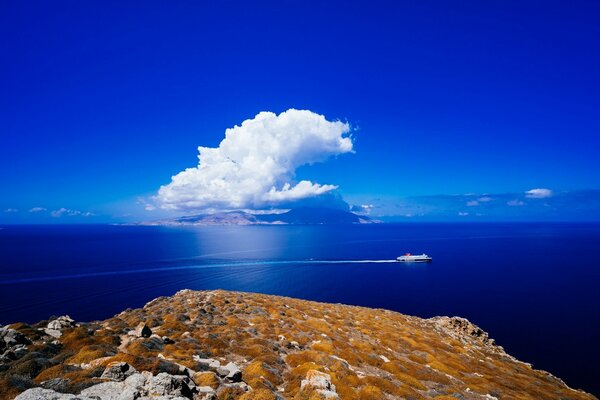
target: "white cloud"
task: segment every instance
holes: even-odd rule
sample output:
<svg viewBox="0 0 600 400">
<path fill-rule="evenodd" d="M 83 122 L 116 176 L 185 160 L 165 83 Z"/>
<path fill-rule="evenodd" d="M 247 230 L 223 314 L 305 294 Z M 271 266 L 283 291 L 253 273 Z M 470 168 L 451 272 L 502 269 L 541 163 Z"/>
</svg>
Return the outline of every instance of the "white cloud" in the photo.
<svg viewBox="0 0 600 400">
<path fill-rule="evenodd" d="M 469 201 L 465 204 L 470 207 L 474 206 L 478 206 L 482 203 L 484 203 L 489 202 L 493 200 L 493 198 L 488 196 L 485 196 L 481 197 L 477 198 L 479 199 Z"/>
<path fill-rule="evenodd" d="M 12 208 L 8 208 L 3 211 L 6 213 L 14 213 L 18 212 L 18 209 Z"/>
<path fill-rule="evenodd" d="M 470 214 L 467 212 L 458 212 L 458 215 L 461 216 L 467 216 Z"/>
<path fill-rule="evenodd" d="M 297 167 L 326 160 L 330 156 L 351 152 L 354 146 L 349 136 L 350 124 L 339 121 L 327 121 L 324 116 L 305 110 L 290 109 L 278 115 L 271 112 L 263 112 L 225 131 L 225 137 L 217 148 L 199 147 L 199 165 L 185 170 L 172 177 L 171 183 L 161 187 L 154 199 L 161 208 L 175 210 L 191 210 L 213 208 L 259 208 L 317 196 L 335 190 L 337 186 L 329 184 L 320 184 L 305 180 L 295 183 L 293 179 Z"/>
<path fill-rule="evenodd" d="M 43 207 L 34 207 L 28 210 L 30 211 L 28 212 L 33 213 L 37 213 L 46 211 L 47 209 Z"/>
<path fill-rule="evenodd" d="M 526 203 L 520 200 L 516 199 L 515 200 L 511 200 L 506 203 L 509 206 L 524 206 Z"/>
<path fill-rule="evenodd" d="M 146 211 L 152 211 L 156 210 L 156 206 L 149 202 L 144 198 L 143 197 L 139 197 L 137 200 L 137 204 L 139 204 L 143 206 Z"/>
<path fill-rule="evenodd" d="M 552 190 L 545 188 L 534 188 L 536 189 L 532 189 L 525 192 L 525 196 L 528 198 L 544 198 L 551 197 L 553 194 Z"/>
<path fill-rule="evenodd" d="M 57 218 L 63 216 L 63 215 L 68 216 L 82 216 L 86 217 L 93 216 L 94 214 L 90 212 L 84 212 L 77 210 L 68 209 L 63 207 L 63 208 L 58 209 L 51 212 L 51 216 Z"/>
</svg>

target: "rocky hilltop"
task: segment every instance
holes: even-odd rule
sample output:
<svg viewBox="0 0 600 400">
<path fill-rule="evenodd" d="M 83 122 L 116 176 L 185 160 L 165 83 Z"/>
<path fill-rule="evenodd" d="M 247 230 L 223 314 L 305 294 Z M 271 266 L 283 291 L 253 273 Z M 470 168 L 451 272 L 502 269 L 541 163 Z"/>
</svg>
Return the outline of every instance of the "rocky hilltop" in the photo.
<svg viewBox="0 0 600 400">
<path fill-rule="evenodd" d="M 66 316 L 30 325 L 19 323 L 0 328 L 0 398 L 25 400 L 52 399 L 122 399 L 237 399 L 250 400 L 303 399 L 464 399 L 594 399 L 592 395 L 572 389 L 559 379 L 511 357 L 482 330 L 465 319 L 444 317 L 423 319 L 385 310 L 313 302 L 267 295 L 223 291 L 195 291 L 183 290 L 171 297 L 157 298 L 140 309 L 127 310 L 105 321 L 78 323 Z"/>
</svg>

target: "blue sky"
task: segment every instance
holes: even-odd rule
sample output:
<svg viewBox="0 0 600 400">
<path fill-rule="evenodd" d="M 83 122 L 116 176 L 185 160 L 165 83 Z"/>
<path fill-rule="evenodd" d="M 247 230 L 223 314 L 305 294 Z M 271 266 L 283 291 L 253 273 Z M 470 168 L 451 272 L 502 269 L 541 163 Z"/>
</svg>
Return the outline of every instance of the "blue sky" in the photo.
<svg viewBox="0 0 600 400">
<path fill-rule="evenodd" d="M 324 2 L 289 1 L 257 2 L 3 2 L 0 6 L 1 61 L 0 134 L 0 222 L 101 222 L 153 217 L 162 213 L 145 211 L 145 203 L 183 169 L 197 166 L 197 146 L 218 147 L 227 129 L 266 110 L 278 114 L 291 108 L 311 110 L 331 120 L 350 124 L 354 151 L 334 155 L 325 162 L 297 168 L 294 179 L 334 185 L 348 203 L 373 205 L 373 213 L 381 215 L 415 215 L 434 199 L 436 212 L 425 212 L 428 217 L 442 219 L 476 216 L 491 219 L 600 219 L 598 200 L 600 161 L 600 98 L 599 3 L 593 1 L 445 2 L 414 1 Z M 471 194 L 509 201 L 525 199 L 527 189 L 551 188 L 550 206 L 539 202 L 516 213 L 500 206 L 473 213 L 474 206 L 455 205 L 456 196 Z M 572 209 L 587 210 L 574 216 Z"/>
</svg>

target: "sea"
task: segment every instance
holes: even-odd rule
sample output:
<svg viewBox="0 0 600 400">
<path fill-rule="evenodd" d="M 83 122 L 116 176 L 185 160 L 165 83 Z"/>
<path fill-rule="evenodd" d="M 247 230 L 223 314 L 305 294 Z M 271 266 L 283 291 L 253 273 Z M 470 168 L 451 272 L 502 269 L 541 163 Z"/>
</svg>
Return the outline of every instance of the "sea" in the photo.
<svg viewBox="0 0 600 400">
<path fill-rule="evenodd" d="M 289 296 L 304 299 L 388 309 L 425 318 L 440 315 L 465 317 L 485 330 L 510 354 L 558 376 L 572 387 L 600 394 L 597 364 L 600 357 L 600 223 L 403 223 L 399 224 L 170 227 L 102 225 L 5 225 L 0 227 L 0 324 L 22 321 L 30 323 L 66 314 L 80 321 L 105 319 L 127 308 L 140 307 L 153 298 L 172 294 L 182 289 L 226 289 Z M 408 252 L 415 254 L 426 253 L 434 259 L 431 263 L 408 264 L 395 262 L 395 257 Z"/>
</svg>

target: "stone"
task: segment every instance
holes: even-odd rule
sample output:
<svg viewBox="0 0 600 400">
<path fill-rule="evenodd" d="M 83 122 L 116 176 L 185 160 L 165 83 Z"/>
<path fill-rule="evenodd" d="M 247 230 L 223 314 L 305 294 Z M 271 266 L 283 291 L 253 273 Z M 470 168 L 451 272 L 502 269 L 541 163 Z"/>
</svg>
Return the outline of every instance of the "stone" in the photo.
<svg viewBox="0 0 600 400">
<path fill-rule="evenodd" d="M 64 378 L 55 378 L 45 381 L 41 382 L 40 385 L 41 387 L 47 389 L 51 389 L 60 392 L 66 391 L 68 384 L 69 380 Z"/>
<path fill-rule="evenodd" d="M 176 342 L 170 338 L 166 336 L 163 336 L 162 339 L 165 345 L 166 344 L 173 344 Z"/>
<path fill-rule="evenodd" d="M 27 349 L 26 345 L 30 344 L 31 342 L 28 338 L 19 332 L 6 326 L 2 326 L 0 329 L 0 353 L 5 353 L 6 356 L 11 359 L 15 359 L 19 358 L 25 354 Z"/>
<path fill-rule="evenodd" d="M 242 379 L 242 373 L 238 366 L 234 363 L 233 362 L 229 362 L 224 368 L 229 372 L 226 374 L 226 378 L 232 382 L 240 382 Z"/>
<path fill-rule="evenodd" d="M 15 397 L 15 400 L 97 400 L 97 398 L 88 397 L 79 395 L 66 394 L 60 393 L 50 389 L 38 388 L 33 388 L 27 390 Z"/>
<path fill-rule="evenodd" d="M 148 350 L 155 351 L 159 351 L 163 350 L 164 346 L 164 342 L 162 338 L 160 336 L 156 335 L 152 335 L 144 341 L 142 345 L 148 349 Z"/>
<path fill-rule="evenodd" d="M 336 399 L 340 398 L 336 392 L 336 387 L 332 384 L 330 375 L 316 370 L 309 370 L 306 375 L 306 379 L 301 381 L 301 390 L 312 389 L 316 390 L 320 394 L 327 398 Z"/>
<path fill-rule="evenodd" d="M 132 375 L 138 371 L 126 362 L 112 362 L 107 365 L 101 377 L 101 378 L 106 379 L 117 381 L 124 381 L 128 377 Z"/>
<path fill-rule="evenodd" d="M 212 369 L 216 369 L 220 367 L 220 362 L 217 360 L 210 358 L 202 358 L 199 356 L 195 355 L 193 356 L 192 357 L 194 361 L 195 361 L 203 367 Z"/>
<path fill-rule="evenodd" d="M 148 338 L 152 335 L 152 331 L 145 323 L 141 322 L 135 329 L 134 332 L 134 336 Z"/>
<path fill-rule="evenodd" d="M 163 373 L 153 376 L 148 372 L 144 371 L 143 373 L 135 373 L 131 375 L 122 382 L 106 382 L 95 385 L 83 390 L 80 396 L 89 396 L 85 398 L 93 398 L 105 400 L 135 400 L 139 399 L 166 400 L 187 400 L 192 398 L 195 387 L 192 391 L 193 383 L 188 377 Z"/>
<path fill-rule="evenodd" d="M 66 315 L 65 316 L 61 316 L 49 322 L 44 330 L 45 333 L 55 338 L 61 338 L 63 330 L 77 326 L 74 320 L 70 316 Z"/>
<path fill-rule="evenodd" d="M 459 340 L 465 340 L 470 339 L 478 342 L 493 349 L 495 348 L 499 350 L 501 347 L 496 345 L 494 339 L 490 338 L 487 332 L 483 331 L 482 329 L 465 318 L 457 317 L 448 317 L 444 316 L 442 317 L 434 317 L 427 320 L 433 323 L 438 328 L 450 336 Z"/>
<path fill-rule="evenodd" d="M 148 396 L 165 395 L 177 395 L 185 397 L 192 397 L 192 392 L 191 387 L 193 384 L 189 377 L 178 375 L 172 375 L 165 373 L 160 373 L 149 380 L 147 384 L 148 392 Z"/>
</svg>

